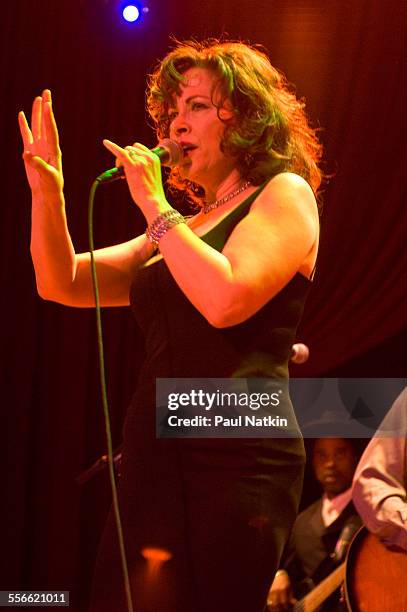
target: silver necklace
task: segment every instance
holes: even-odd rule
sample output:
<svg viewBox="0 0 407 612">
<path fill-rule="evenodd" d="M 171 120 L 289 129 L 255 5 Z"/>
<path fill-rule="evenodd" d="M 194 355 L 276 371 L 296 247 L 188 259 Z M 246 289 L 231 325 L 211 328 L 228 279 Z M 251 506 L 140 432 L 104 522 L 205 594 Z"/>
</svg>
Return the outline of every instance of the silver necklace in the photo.
<svg viewBox="0 0 407 612">
<path fill-rule="evenodd" d="M 202 209 L 203 214 L 206 214 L 218 207 L 227 202 L 247 189 L 251 185 L 251 181 L 246 181 L 242 186 L 226 195 L 218 199 L 211 203 L 204 203 Z"/>
</svg>

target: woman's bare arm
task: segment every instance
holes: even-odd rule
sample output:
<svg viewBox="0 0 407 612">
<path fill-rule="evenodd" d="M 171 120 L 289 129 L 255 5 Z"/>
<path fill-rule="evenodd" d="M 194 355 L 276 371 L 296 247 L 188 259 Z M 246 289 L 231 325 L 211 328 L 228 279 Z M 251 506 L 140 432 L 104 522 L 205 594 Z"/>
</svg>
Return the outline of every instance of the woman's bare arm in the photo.
<svg viewBox="0 0 407 612">
<path fill-rule="evenodd" d="M 245 321 L 278 293 L 297 272 L 309 277 L 314 267 L 318 247 L 319 223 L 316 202 L 311 189 L 302 177 L 289 173 L 283 173 L 275 177 L 265 188 L 252 206 L 250 213 L 235 227 L 221 254 L 200 240 L 186 225 L 177 225 L 165 234 L 160 242 L 160 250 L 174 278 L 184 293 L 209 322 L 216 327 L 227 327 Z"/>
</svg>

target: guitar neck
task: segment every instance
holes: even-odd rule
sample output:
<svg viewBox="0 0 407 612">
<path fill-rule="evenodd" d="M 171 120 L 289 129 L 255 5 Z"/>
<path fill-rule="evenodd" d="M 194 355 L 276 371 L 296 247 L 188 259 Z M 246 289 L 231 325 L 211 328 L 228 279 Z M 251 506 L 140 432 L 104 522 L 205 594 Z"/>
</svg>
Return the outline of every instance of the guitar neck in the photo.
<svg viewBox="0 0 407 612">
<path fill-rule="evenodd" d="M 343 583 L 345 572 L 345 562 L 339 566 L 327 577 L 323 580 L 308 594 L 301 600 L 294 605 L 293 610 L 295 612 L 313 612 Z"/>
</svg>

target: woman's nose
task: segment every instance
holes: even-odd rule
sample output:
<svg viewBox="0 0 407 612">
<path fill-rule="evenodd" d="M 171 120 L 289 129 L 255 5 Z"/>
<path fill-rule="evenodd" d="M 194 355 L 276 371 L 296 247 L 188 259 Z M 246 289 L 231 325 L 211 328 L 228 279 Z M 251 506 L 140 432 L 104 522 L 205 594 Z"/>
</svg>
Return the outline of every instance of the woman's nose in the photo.
<svg viewBox="0 0 407 612">
<path fill-rule="evenodd" d="M 176 118 L 172 121 L 171 127 L 171 131 L 174 135 L 178 136 L 185 133 L 189 132 L 189 127 L 187 122 L 186 121 L 184 116 L 180 114 L 178 114 Z"/>
</svg>

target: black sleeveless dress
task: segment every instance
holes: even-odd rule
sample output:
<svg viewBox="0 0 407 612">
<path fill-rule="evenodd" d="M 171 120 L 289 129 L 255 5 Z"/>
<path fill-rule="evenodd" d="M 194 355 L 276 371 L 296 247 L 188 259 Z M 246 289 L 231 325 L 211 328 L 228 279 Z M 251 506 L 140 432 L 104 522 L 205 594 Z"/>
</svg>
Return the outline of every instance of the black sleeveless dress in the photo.
<svg viewBox="0 0 407 612">
<path fill-rule="evenodd" d="M 155 439 L 155 378 L 288 377 L 288 359 L 311 282 L 298 272 L 278 294 L 247 321 L 228 328 L 220 329 L 212 327 L 187 299 L 173 279 L 163 259 L 139 269 L 131 288 L 131 307 L 145 336 L 147 353 L 136 391 L 125 422 L 122 473 L 119 485 L 119 497 L 135 612 L 263 612 L 267 593 L 298 509 L 305 458 L 302 438 L 232 439 Z M 115 527 L 111 515 L 103 536 L 96 567 L 91 612 L 126 612 L 126 607 Z M 220 252 L 235 226 L 248 212 L 264 184 L 201 239 Z M 293 411 L 288 399 L 287 411 Z"/>
</svg>

